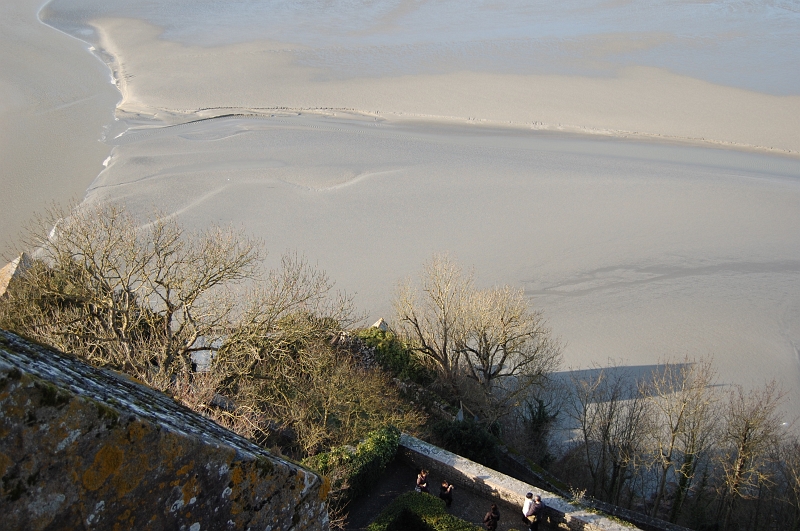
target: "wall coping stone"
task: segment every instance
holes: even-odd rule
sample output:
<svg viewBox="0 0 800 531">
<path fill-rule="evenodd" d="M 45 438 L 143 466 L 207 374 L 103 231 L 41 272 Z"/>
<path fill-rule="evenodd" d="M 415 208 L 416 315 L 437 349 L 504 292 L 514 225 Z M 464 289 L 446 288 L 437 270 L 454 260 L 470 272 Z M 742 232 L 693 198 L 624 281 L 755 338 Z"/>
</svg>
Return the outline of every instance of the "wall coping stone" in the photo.
<svg viewBox="0 0 800 531">
<path fill-rule="evenodd" d="M 226 429 L 180 404 L 167 395 L 149 387 L 126 374 L 107 369 L 93 367 L 74 356 L 31 343 L 14 334 L 0 329 L 0 368 L 7 369 L 15 368 L 70 390 L 76 394 L 154 422 L 176 433 L 199 438 L 211 445 L 226 444 L 235 449 L 238 458 L 253 458 L 265 454 L 276 460 L 295 467 L 296 465 L 270 454 L 254 443 Z"/>
</svg>

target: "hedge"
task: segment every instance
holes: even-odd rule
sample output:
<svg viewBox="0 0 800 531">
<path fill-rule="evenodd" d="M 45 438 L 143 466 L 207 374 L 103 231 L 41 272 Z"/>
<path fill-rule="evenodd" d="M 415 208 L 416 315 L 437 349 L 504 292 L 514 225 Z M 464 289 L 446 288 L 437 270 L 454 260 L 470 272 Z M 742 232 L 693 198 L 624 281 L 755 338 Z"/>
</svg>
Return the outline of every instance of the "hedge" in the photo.
<svg viewBox="0 0 800 531">
<path fill-rule="evenodd" d="M 412 491 L 400 495 L 366 528 L 369 531 L 477 531 L 482 528 L 460 519 L 446 512 L 444 501 L 427 493 L 419 493 Z"/>
</svg>

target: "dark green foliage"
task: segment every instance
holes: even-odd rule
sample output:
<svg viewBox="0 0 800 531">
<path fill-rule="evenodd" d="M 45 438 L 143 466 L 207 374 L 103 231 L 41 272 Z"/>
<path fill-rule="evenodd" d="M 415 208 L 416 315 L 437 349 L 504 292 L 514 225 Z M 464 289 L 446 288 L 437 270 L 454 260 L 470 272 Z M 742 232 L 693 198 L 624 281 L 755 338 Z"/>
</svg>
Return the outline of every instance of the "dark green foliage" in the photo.
<svg viewBox="0 0 800 531">
<path fill-rule="evenodd" d="M 391 332 L 384 331 L 377 328 L 370 328 L 358 332 L 358 337 L 375 350 L 376 361 L 380 364 L 382 368 L 401 380 L 409 380 L 422 385 L 426 385 L 434 381 L 436 374 L 421 365 L 411 354 L 410 350 Z"/>
<path fill-rule="evenodd" d="M 464 421 L 439 421 L 432 426 L 432 431 L 437 445 L 445 449 L 491 468 L 496 468 L 499 462 L 498 440 L 480 424 L 470 420 Z"/>
<path fill-rule="evenodd" d="M 386 527 L 386 531 L 434 531 L 434 528 L 426 523 L 421 517 L 406 507 L 404 507 L 391 523 Z"/>
<path fill-rule="evenodd" d="M 341 506 L 369 491 L 380 478 L 387 465 L 394 459 L 399 445 L 400 431 L 392 425 L 370 432 L 356 448 L 343 446 L 334 448 L 329 452 L 317 454 L 304 460 L 303 464 L 312 468 L 329 477 L 332 489 L 331 500 Z"/>
<path fill-rule="evenodd" d="M 527 439 L 530 447 L 537 450 L 536 463 L 546 468 L 553 462 L 554 458 L 552 454 L 549 450 L 548 440 L 550 431 L 558 413 L 552 413 L 550 407 L 542 400 L 538 398 L 534 398 L 532 402 L 526 402 L 525 407 L 526 411 L 525 430 Z"/>
<path fill-rule="evenodd" d="M 447 513 L 444 501 L 438 498 L 425 493 L 409 492 L 397 497 L 368 527 L 368 531 L 397 531 L 401 530 L 416 531 L 478 531 L 479 527 Z"/>
</svg>

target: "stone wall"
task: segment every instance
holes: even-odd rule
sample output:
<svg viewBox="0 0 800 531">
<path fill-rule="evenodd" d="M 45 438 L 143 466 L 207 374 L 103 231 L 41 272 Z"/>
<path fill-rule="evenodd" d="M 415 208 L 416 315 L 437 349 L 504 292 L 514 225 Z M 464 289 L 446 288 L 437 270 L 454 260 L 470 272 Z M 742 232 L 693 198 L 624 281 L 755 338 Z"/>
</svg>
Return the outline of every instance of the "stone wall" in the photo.
<svg viewBox="0 0 800 531">
<path fill-rule="evenodd" d="M 233 529 L 314 531 L 328 529 L 326 504 L 327 484 L 314 474 L 293 463 L 277 457 L 182 406 L 168 397 L 117 373 L 93 368 L 70 356 L 29 343 L 8 332 L 0 331 L 0 519 L 4 530 L 64 530 L 83 529 L 116 530 L 173 530 L 192 531 Z"/>
<path fill-rule="evenodd" d="M 505 475 L 484 466 L 403 433 L 401 438 L 399 451 L 402 457 L 419 468 L 425 468 L 445 477 L 454 484 L 517 505 L 521 510 L 524 499 L 527 492 L 539 494 L 547 507 L 546 516 L 547 524 L 553 527 L 575 531 L 629 531 L 639 529 L 633 525 L 612 520 L 604 515 L 595 513 L 572 505 L 561 497 Z"/>
</svg>

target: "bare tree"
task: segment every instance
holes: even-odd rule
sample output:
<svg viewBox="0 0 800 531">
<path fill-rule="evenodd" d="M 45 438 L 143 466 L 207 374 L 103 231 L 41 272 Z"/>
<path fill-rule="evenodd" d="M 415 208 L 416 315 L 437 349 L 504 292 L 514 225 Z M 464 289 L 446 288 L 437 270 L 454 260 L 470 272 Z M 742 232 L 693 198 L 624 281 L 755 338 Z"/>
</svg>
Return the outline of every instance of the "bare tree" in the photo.
<svg viewBox="0 0 800 531">
<path fill-rule="evenodd" d="M 381 373 L 358 367 L 350 354 L 333 347 L 330 341 L 355 319 L 350 297 L 333 292 L 333 285 L 326 275 L 295 255 L 285 255 L 276 271 L 262 271 L 260 260 L 264 253 L 259 243 L 233 230 L 215 228 L 199 233 L 189 233 L 173 220 L 159 218 L 141 225 L 116 204 L 82 207 L 71 212 L 54 211 L 38 219 L 27 241 L 35 257 L 29 268 L 13 280 L 0 303 L 0 325 L 83 358 L 93 364 L 124 371 L 243 434 L 264 440 L 274 430 L 295 433 L 301 454 L 317 451 L 326 444 L 346 444 L 389 421 L 404 429 L 419 425 L 420 417 L 402 406 Z M 209 365 L 199 373 L 193 366 L 201 353 Z M 226 397 L 224 408 L 211 406 L 221 393 Z"/>
<path fill-rule="evenodd" d="M 630 481 L 639 473 L 645 451 L 645 435 L 651 428 L 649 424 L 652 418 L 648 403 L 641 394 L 636 376 L 617 366 L 585 372 L 577 372 L 572 375 L 572 397 L 568 403 L 567 414 L 576 422 L 586 465 L 591 477 L 591 490 L 593 495 L 618 505 Z"/>
<path fill-rule="evenodd" d="M 280 268 L 268 272 L 267 276 L 242 295 L 238 322 L 217 351 L 217 360 L 227 367 L 227 371 L 242 376 L 251 375 L 259 371 L 265 362 L 279 360 L 274 369 L 280 371 L 293 371 L 293 357 L 298 348 L 330 337 L 335 333 L 353 324 L 357 319 L 354 315 L 351 298 L 341 293 L 331 293 L 333 285 L 325 273 L 310 266 L 306 260 L 294 254 L 288 254 L 282 257 Z"/>
<path fill-rule="evenodd" d="M 530 393 L 531 386 L 539 384 L 560 366 L 561 358 L 561 345 L 546 325 L 542 312 L 531 310 L 522 290 L 508 286 L 483 290 L 475 290 L 470 294 L 465 312 L 464 334 L 458 347 L 461 365 L 466 376 L 479 384 L 486 406 L 483 413 L 490 423 L 519 406 Z"/>
<path fill-rule="evenodd" d="M 394 301 L 397 329 L 400 335 L 423 360 L 436 369 L 446 384 L 453 386 L 457 374 L 465 330 L 467 301 L 471 293 L 475 291 L 472 275 L 465 275 L 460 267 L 449 259 L 447 255 L 435 255 L 430 263 L 424 264 L 418 288 L 409 280 L 399 286 Z"/>
<path fill-rule="evenodd" d="M 781 501 L 785 512 L 788 513 L 784 519 L 784 529 L 800 530 L 800 440 L 795 436 L 786 438 L 779 447 L 775 460 L 778 464 L 782 483 Z"/>
<path fill-rule="evenodd" d="M 401 286 L 395 299 L 398 332 L 416 353 L 437 369 L 443 382 L 462 399 L 480 412 L 486 421 L 492 423 L 522 403 L 524 396 L 529 394 L 531 385 L 538 383 L 558 367 L 561 359 L 561 345 L 548 328 L 541 312 L 531 310 L 522 290 L 506 286 L 482 290 L 475 288 L 472 275 L 465 275 L 459 266 L 443 255 L 436 255 L 423 269 L 418 289 L 409 280 Z"/>
<path fill-rule="evenodd" d="M 141 227 L 116 204 L 102 204 L 69 212 L 53 211 L 40 218 L 27 240 L 36 261 L 21 278 L 16 290 L 9 290 L 3 318 L 6 324 L 31 337 L 83 357 L 92 363 L 123 370 L 162 389 L 176 374 L 190 372 L 193 352 L 214 350 L 231 329 L 235 318 L 236 300 L 232 288 L 243 281 L 254 277 L 261 254 L 258 243 L 232 231 L 216 228 L 197 234 L 188 234 L 174 221 L 158 219 Z"/>
<path fill-rule="evenodd" d="M 771 480 L 770 471 L 766 466 L 771 449 L 776 447 L 782 433 L 779 407 L 786 395 L 773 380 L 760 389 L 756 389 L 746 392 L 739 386 L 734 387 L 729 393 L 727 402 L 724 406 L 724 415 L 720 438 L 720 464 L 723 474 L 723 482 L 719 516 L 723 530 L 727 528 L 739 499 L 754 498 L 761 484 Z"/>
<path fill-rule="evenodd" d="M 666 491 L 667 481 L 675 473 L 679 479 L 671 513 L 670 521 L 675 521 L 683 500 L 695 473 L 699 454 L 708 448 L 715 434 L 715 411 L 717 398 L 713 388 L 716 374 L 709 359 L 694 360 L 687 356 L 680 361 L 667 361 L 657 369 L 643 387 L 642 392 L 651 404 L 655 419 L 651 425 L 654 429 L 652 434 L 653 452 L 657 468 L 657 479 L 652 516 L 657 517 Z"/>
</svg>

